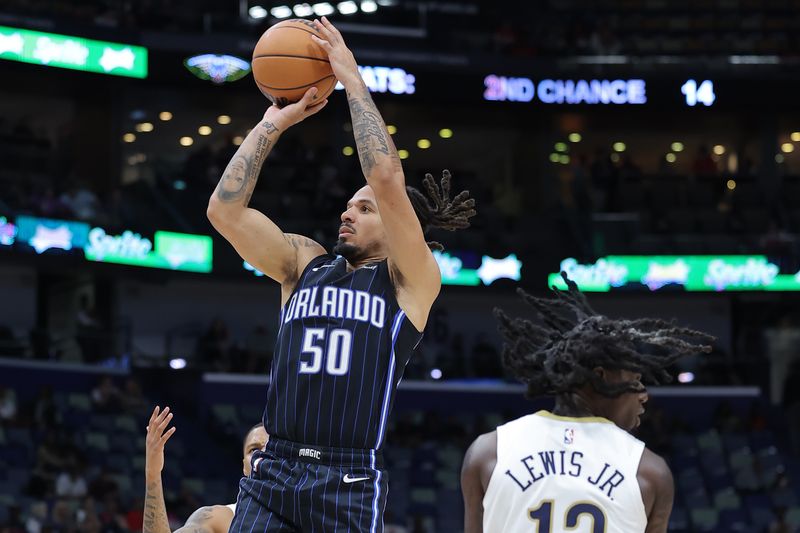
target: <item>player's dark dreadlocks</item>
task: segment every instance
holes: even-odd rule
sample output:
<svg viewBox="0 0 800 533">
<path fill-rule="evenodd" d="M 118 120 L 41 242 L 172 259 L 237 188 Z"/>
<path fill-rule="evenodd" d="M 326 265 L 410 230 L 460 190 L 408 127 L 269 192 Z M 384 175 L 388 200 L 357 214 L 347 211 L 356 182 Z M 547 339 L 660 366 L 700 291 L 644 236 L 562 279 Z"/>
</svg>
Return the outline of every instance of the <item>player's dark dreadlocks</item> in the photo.
<svg viewBox="0 0 800 533">
<path fill-rule="evenodd" d="M 500 331 L 506 341 L 503 353 L 503 364 L 528 387 L 526 396 L 557 395 L 573 391 L 588 383 L 597 392 L 608 397 L 615 397 L 627 392 L 636 392 L 640 390 L 635 382 L 607 383 L 592 370 L 597 367 L 627 370 L 642 374 L 642 381 L 654 383 L 670 382 L 672 378 L 665 369 L 681 357 L 702 352 L 710 352 L 714 337 L 658 319 L 620 320 L 598 315 L 589 305 L 585 296 L 578 290 L 577 285 L 562 272 L 562 277 L 568 285 L 568 291 L 554 290 L 556 297 L 551 299 L 534 297 L 519 288 L 518 293 L 536 312 L 537 323 L 521 318 L 510 319 L 501 309 L 495 309 Z"/>
<path fill-rule="evenodd" d="M 450 187 L 451 175 L 448 170 L 444 170 L 440 184 L 437 183 L 431 174 L 426 174 L 423 184 L 427 192 L 427 197 L 419 190 L 410 186 L 406 187 L 407 193 L 425 234 L 431 228 L 438 228 L 452 231 L 469 227 L 469 219 L 476 214 L 474 199 L 469 198 L 469 190 L 464 190 L 450 200 Z M 432 250 L 443 250 L 443 246 L 434 240 L 427 243 Z"/>
</svg>

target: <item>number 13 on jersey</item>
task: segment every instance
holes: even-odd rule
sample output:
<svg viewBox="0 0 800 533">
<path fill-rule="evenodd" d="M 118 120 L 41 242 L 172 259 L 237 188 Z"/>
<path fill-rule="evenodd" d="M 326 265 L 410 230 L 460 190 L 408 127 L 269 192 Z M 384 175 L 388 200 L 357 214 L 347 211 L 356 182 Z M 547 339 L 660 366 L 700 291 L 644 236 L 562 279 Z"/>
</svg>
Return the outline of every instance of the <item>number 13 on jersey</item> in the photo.
<svg viewBox="0 0 800 533">
<path fill-rule="evenodd" d="M 589 528 L 581 530 L 581 533 L 606 533 L 606 520 L 605 515 L 601 508 L 590 502 L 576 502 L 569 507 L 565 514 L 563 528 L 570 530 L 577 529 L 584 516 L 588 519 Z M 538 507 L 529 509 L 528 514 L 529 519 L 537 524 L 537 528 L 536 533 L 553 533 L 553 500 L 543 500 Z"/>
<path fill-rule="evenodd" d="M 349 370 L 352 345 L 352 331 L 344 329 L 335 329 L 328 331 L 322 328 L 306 328 L 304 332 L 299 374 L 316 374 L 322 370 L 323 358 L 325 359 L 325 369 L 328 374 L 335 376 L 345 375 Z M 326 343 L 326 333 L 329 333 Z"/>
</svg>

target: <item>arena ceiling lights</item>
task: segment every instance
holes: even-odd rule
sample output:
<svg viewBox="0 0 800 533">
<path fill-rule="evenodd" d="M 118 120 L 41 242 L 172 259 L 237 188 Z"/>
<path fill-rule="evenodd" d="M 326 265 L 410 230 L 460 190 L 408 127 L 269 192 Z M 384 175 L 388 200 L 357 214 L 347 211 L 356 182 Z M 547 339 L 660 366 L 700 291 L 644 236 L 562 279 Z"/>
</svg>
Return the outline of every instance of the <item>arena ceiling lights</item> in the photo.
<svg viewBox="0 0 800 533">
<path fill-rule="evenodd" d="M 300 3 L 291 5 L 280 5 L 267 9 L 260 5 L 256 5 L 249 8 L 248 13 L 251 19 L 256 20 L 264 19 L 269 15 L 277 19 L 284 19 L 294 16 L 303 18 L 314 16 L 319 17 L 332 15 L 336 13 L 343 15 L 352 15 L 360 11 L 364 13 L 375 13 L 380 6 L 391 6 L 395 3 L 385 0 L 362 0 L 358 3 L 352 0 L 346 0 L 333 4 L 329 2 L 307 3 Z"/>
</svg>

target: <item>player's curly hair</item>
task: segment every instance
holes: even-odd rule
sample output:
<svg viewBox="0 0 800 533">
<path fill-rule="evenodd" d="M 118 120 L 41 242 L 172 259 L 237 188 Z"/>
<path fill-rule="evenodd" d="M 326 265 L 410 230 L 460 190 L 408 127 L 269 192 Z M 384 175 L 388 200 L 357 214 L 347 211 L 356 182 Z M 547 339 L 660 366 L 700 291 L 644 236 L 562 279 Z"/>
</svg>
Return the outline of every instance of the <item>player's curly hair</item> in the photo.
<svg viewBox="0 0 800 533">
<path fill-rule="evenodd" d="M 426 174 L 423 183 L 428 196 L 412 186 L 406 186 L 407 193 L 425 234 L 431 228 L 444 229 L 450 231 L 466 228 L 470 226 L 469 218 L 475 215 L 475 200 L 469 197 L 469 190 L 464 190 L 450 200 L 450 189 L 451 175 L 448 170 L 443 170 L 441 180 L 438 184 L 430 173 Z M 429 241 L 428 246 L 433 250 L 443 250 L 444 248 L 441 244 L 435 241 Z"/>
<path fill-rule="evenodd" d="M 508 317 L 501 309 L 495 308 L 494 313 L 499 321 L 499 329 L 505 341 L 502 358 L 504 366 L 517 378 L 527 385 L 526 396 L 530 398 L 543 395 L 558 395 L 574 391 L 589 383 L 601 396 L 616 397 L 627 392 L 640 392 L 640 385 L 636 382 L 608 383 L 594 372 L 593 368 L 620 369 L 641 373 L 643 381 L 657 384 L 672 381 L 667 368 L 680 358 L 701 352 L 710 352 L 714 337 L 698 331 L 677 326 L 664 320 L 647 318 L 634 320 L 613 319 L 597 314 L 590 306 L 584 294 L 579 291 L 576 284 L 562 271 L 562 277 L 568 285 L 568 291 L 554 290 L 555 297 L 549 299 L 535 297 L 518 288 L 518 293 L 535 311 L 536 323 L 526 319 Z"/>
</svg>

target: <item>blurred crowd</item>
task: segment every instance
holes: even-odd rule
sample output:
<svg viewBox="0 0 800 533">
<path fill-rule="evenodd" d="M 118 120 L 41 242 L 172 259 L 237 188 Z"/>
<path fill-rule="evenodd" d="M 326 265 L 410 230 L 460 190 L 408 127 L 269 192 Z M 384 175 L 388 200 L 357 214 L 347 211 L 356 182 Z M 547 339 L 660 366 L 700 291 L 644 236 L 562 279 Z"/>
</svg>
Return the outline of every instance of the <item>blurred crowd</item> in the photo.
<svg viewBox="0 0 800 533">
<path fill-rule="evenodd" d="M 0 435 L 0 461 L 4 466 L 9 482 L 2 487 L 13 491 L 15 502 L 8 507 L 0 527 L 4 533 L 87 532 L 115 532 L 140 531 L 142 526 L 142 506 L 139 498 L 121 491 L 114 471 L 106 464 L 101 465 L 86 446 L 85 435 L 66 418 L 67 412 L 63 394 L 57 397 L 52 386 L 42 387 L 33 401 L 17 404 L 14 388 L 0 387 Z M 105 376 L 86 394 L 87 402 L 82 411 L 84 423 L 96 415 L 126 415 L 141 418 L 147 406 L 139 382 L 134 378 L 128 378 L 120 390 L 109 376 Z"/>
</svg>

